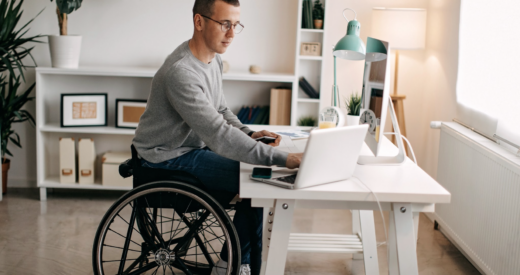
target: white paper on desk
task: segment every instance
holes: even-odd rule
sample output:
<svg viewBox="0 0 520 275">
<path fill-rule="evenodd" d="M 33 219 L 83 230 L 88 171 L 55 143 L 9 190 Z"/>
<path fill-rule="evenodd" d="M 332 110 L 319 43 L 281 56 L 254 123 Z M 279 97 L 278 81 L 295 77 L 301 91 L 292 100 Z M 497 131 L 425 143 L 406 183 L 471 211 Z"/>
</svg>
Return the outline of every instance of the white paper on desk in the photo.
<svg viewBox="0 0 520 275">
<path fill-rule="evenodd" d="M 302 130 L 296 129 L 289 129 L 287 130 L 275 131 L 274 133 L 281 135 L 287 136 L 291 138 L 292 139 L 301 139 L 308 138 L 310 134 L 311 133 Z"/>
</svg>

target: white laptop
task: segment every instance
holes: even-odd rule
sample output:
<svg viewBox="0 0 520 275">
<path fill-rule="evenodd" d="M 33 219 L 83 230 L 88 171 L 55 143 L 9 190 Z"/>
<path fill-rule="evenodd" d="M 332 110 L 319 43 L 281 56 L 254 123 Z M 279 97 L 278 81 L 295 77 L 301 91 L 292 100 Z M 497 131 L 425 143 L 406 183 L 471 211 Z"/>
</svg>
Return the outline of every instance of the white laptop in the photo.
<svg viewBox="0 0 520 275">
<path fill-rule="evenodd" d="M 339 181 L 348 179 L 353 175 L 362 146 L 368 129 L 368 125 L 353 126 L 315 130 L 311 132 L 307 143 L 305 149 L 300 167 L 297 171 L 287 169 L 283 170 L 273 171 L 271 179 L 254 178 L 250 175 L 250 179 L 289 189 L 299 189 L 317 185 Z"/>
</svg>

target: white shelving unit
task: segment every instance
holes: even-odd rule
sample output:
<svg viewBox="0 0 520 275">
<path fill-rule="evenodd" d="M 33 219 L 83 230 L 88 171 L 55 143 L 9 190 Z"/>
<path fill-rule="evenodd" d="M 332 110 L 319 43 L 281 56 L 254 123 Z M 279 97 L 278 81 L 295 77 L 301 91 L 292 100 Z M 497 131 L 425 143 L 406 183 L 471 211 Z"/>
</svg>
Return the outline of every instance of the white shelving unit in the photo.
<svg viewBox="0 0 520 275">
<path fill-rule="evenodd" d="M 301 28 L 303 0 L 299 0 L 298 11 L 297 34 L 295 56 L 295 73 L 296 79 L 293 85 L 293 92 L 291 114 L 291 125 L 297 125 L 298 119 L 304 116 L 312 116 L 318 118 L 319 111 L 325 104 L 319 99 L 310 99 L 299 87 L 299 79 L 302 75 L 311 84 L 320 94 L 331 90 L 323 86 L 322 77 L 324 73 L 323 59 L 324 54 L 328 54 L 329 47 L 326 43 L 326 35 L 325 28 L 328 22 L 324 20 L 323 29 L 309 29 Z M 300 47 L 302 42 L 317 42 L 321 43 L 322 52 L 320 56 L 300 56 Z M 327 18 L 326 0 L 321 0 L 325 11 L 325 19 Z"/>
<path fill-rule="evenodd" d="M 157 70 L 153 68 L 105 67 L 81 67 L 77 69 L 65 69 L 38 67 L 36 71 L 36 94 L 37 176 L 37 185 L 40 189 L 40 200 L 46 200 L 47 188 L 91 189 L 106 190 L 130 190 L 132 186 L 124 187 L 106 186 L 101 184 L 101 155 L 108 151 L 129 151 L 135 130 L 115 127 L 115 98 L 136 99 L 144 99 L 148 98 L 151 82 Z M 254 74 L 243 72 L 230 72 L 223 75 L 224 92 L 231 109 L 236 113 L 242 104 L 261 104 L 268 105 L 270 88 L 282 85 L 294 85 L 296 78 L 293 74 L 270 73 Z M 90 138 L 94 138 L 97 161 L 95 169 L 95 184 L 62 184 L 59 180 L 59 137 Z M 60 127 L 60 96 L 64 93 L 108 93 L 108 127 Z"/>
</svg>

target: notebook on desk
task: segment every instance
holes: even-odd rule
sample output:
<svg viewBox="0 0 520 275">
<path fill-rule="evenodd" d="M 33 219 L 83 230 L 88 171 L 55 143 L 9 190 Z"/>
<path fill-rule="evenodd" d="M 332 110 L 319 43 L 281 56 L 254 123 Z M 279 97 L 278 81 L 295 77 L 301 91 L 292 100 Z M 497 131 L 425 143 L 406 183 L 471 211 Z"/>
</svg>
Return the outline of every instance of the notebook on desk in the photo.
<svg viewBox="0 0 520 275">
<path fill-rule="evenodd" d="M 348 179 L 353 175 L 368 127 L 368 125 L 360 125 L 358 126 L 353 126 L 318 130 L 312 131 L 307 142 L 300 167 L 298 170 L 274 170 L 271 179 L 254 178 L 250 175 L 250 179 L 284 188 L 291 189 L 299 189 L 317 185 L 339 181 Z M 290 152 L 296 148 L 295 144 L 294 147 L 289 149 Z"/>
</svg>

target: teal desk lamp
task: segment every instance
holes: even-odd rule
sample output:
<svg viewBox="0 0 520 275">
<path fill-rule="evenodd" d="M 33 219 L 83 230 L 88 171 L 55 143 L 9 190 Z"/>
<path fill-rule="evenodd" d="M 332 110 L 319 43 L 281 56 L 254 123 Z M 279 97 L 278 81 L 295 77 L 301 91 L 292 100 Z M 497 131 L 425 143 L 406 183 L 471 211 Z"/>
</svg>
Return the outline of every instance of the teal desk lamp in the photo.
<svg viewBox="0 0 520 275">
<path fill-rule="evenodd" d="M 339 98 L 339 92 L 338 87 L 336 81 L 336 57 L 348 60 L 364 60 L 365 58 L 366 49 L 365 45 L 359 36 L 360 30 L 360 24 L 357 20 L 357 13 L 353 9 L 347 8 L 343 10 L 343 17 L 348 21 L 347 31 L 346 35 L 337 42 L 333 49 L 334 63 L 334 77 L 333 96 L 331 102 L 332 106 L 336 107 L 340 107 Z M 355 16 L 354 20 L 349 21 L 344 13 L 347 10 L 354 12 Z"/>
</svg>

